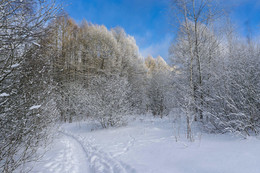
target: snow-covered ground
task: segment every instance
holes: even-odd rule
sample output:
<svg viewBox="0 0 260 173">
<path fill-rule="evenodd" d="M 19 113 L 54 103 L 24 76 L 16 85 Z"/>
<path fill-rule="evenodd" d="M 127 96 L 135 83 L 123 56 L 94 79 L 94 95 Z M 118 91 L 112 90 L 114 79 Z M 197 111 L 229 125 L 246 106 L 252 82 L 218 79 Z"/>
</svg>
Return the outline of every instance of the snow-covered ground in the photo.
<svg viewBox="0 0 260 173">
<path fill-rule="evenodd" d="M 100 129 L 90 122 L 86 122 L 66 124 L 61 126 L 59 134 L 54 141 L 50 148 L 42 159 L 31 165 L 34 165 L 32 172 L 55 173 L 125 173 L 196 173 L 229 173 L 233 172 L 240 173 L 260 173 L 260 140 L 254 137 L 245 140 L 240 138 L 229 135 L 219 135 L 200 133 L 197 129 L 194 135 L 195 142 L 190 142 L 186 140 L 184 130 L 173 124 L 173 119 L 169 117 L 163 119 L 153 118 L 150 116 L 141 116 L 137 118 L 132 118 L 127 126 L 118 128 L 104 129 Z"/>
</svg>

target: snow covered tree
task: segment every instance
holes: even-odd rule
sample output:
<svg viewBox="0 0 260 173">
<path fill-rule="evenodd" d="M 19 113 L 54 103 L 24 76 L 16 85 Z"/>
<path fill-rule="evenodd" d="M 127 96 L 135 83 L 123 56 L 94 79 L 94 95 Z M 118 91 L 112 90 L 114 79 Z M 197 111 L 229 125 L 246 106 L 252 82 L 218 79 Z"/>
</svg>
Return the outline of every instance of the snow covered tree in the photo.
<svg viewBox="0 0 260 173">
<path fill-rule="evenodd" d="M 123 29 L 118 27 L 113 29 L 112 30 L 113 35 L 117 41 L 118 52 L 116 60 L 116 68 L 121 76 L 125 77 L 129 80 L 128 81 L 131 86 L 130 100 L 131 104 L 131 110 L 136 112 L 139 113 L 144 113 L 146 109 L 146 100 L 145 87 L 147 83 L 146 73 L 146 69 L 142 58 L 139 54 L 139 52 L 135 39 L 131 36 L 127 35 Z"/>
<path fill-rule="evenodd" d="M 155 59 L 149 56 L 145 61 L 145 63 L 148 69 L 148 76 L 149 82 L 147 86 L 148 104 L 149 109 L 151 110 L 154 116 L 158 116 L 163 117 L 163 115 L 167 115 L 172 107 L 172 90 L 173 89 L 171 83 L 172 77 L 171 79 L 172 68 L 164 61 L 162 57 L 159 56 Z"/>
<path fill-rule="evenodd" d="M 91 117 L 98 120 L 101 124 L 103 128 L 105 128 L 122 125 L 126 123 L 124 119 L 130 110 L 129 93 L 130 90 L 128 82 L 126 79 L 115 75 L 116 76 L 108 76 L 106 77 L 102 76 L 98 76 L 92 79 L 89 84 L 89 88 L 87 94 L 83 97 L 86 97 L 88 102 L 87 108 Z"/>
<path fill-rule="evenodd" d="M 1 128 L 0 137 L 0 168 L 1 172 L 12 172 L 24 163 L 33 158 L 38 145 L 45 139 L 47 127 L 52 121 L 51 117 L 57 113 L 55 110 L 55 104 L 49 104 L 53 100 L 47 96 L 52 89 L 51 81 L 46 76 L 49 71 L 47 67 L 48 61 L 41 56 L 43 51 L 40 43 L 42 39 L 48 31 L 46 28 L 46 23 L 51 20 L 60 9 L 54 2 L 49 2 L 34 0 L 17 1 L 19 0 L 9 1 L 4 0 L 0 2 L 0 52 L 0 65 L 1 69 L 0 78 L 0 96 L 0 124 Z M 54 111 L 52 113 L 48 112 L 50 110 Z M 46 117 L 51 118 L 46 120 Z"/>
<path fill-rule="evenodd" d="M 245 137 L 252 134 L 258 134 L 259 130 L 258 122 L 259 102 L 257 98 L 259 94 L 259 81 L 257 76 L 259 75 L 259 47 L 251 41 L 246 44 L 242 39 L 234 39 L 232 28 L 225 26 L 228 32 L 226 36 L 216 34 L 214 27 L 214 20 L 221 15 L 220 9 L 215 1 L 197 1 L 173 0 L 176 17 L 180 22 L 180 26 L 176 41 L 170 48 L 170 54 L 179 72 L 174 79 L 174 85 L 178 92 L 177 102 L 184 111 L 187 115 L 187 132 L 190 128 L 188 124 L 199 117 L 204 127 L 212 132 L 231 132 L 238 133 Z"/>
<path fill-rule="evenodd" d="M 245 137 L 250 135 L 259 133 L 259 99 L 257 99 L 259 96 L 259 71 L 260 67 L 259 62 L 259 49 L 256 44 L 252 45 L 248 45 L 238 40 L 227 47 L 233 46 L 226 53 L 222 60 L 217 64 L 217 68 L 215 71 L 216 76 L 212 81 L 216 85 L 211 90 L 206 99 L 208 104 L 206 110 L 210 116 L 207 126 L 211 131 L 224 132 L 231 132 L 238 133 Z"/>
<path fill-rule="evenodd" d="M 52 29 L 52 33 L 47 40 L 50 48 L 48 55 L 53 58 L 53 66 L 54 78 L 60 88 L 59 93 L 59 100 L 58 104 L 61 111 L 61 116 L 64 121 L 70 119 L 72 120 L 71 116 L 76 112 L 71 108 L 70 93 L 70 87 L 72 83 L 81 83 L 86 89 L 90 88 L 90 83 L 93 78 L 103 76 L 117 75 L 126 79 L 131 87 L 131 92 L 128 99 L 131 103 L 130 109 L 133 111 L 145 112 L 145 107 L 144 96 L 145 98 L 144 86 L 146 74 L 142 59 L 139 54 L 134 38 L 126 34 L 122 28 L 115 28 L 110 31 L 104 26 L 94 25 L 84 21 L 79 25 L 75 24 L 67 15 L 62 15 L 49 25 Z"/>
<path fill-rule="evenodd" d="M 221 55 L 222 48 L 220 40 L 216 35 L 214 26 L 216 20 L 220 18 L 223 14 L 223 10 L 217 1 L 212 0 L 208 1 L 200 0 L 173 0 L 171 8 L 178 27 L 178 33 L 175 41 L 169 50 L 170 56 L 179 73 L 175 77 L 173 82 L 175 87 L 178 91 L 176 99 L 180 106 L 187 116 L 187 134 L 191 133 L 190 125 L 192 121 L 200 119 L 203 123 L 209 116 L 205 110 L 208 106 L 208 103 L 206 99 L 207 95 L 211 93 L 211 88 L 215 86 L 211 81 L 216 77 L 214 69 Z M 188 135 L 186 136 L 189 138 L 192 136 Z"/>
<path fill-rule="evenodd" d="M 176 54 L 171 58 L 175 61 L 175 64 L 182 61 L 181 67 L 188 71 L 187 76 L 189 81 L 190 89 L 189 93 L 192 101 L 190 105 L 194 113 L 198 115 L 201 120 L 203 119 L 203 110 L 204 98 L 205 96 L 203 87 L 204 85 L 204 80 L 210 76 L 205 73 L 205 67 L 207 70 L 210 66 L 209 63 L 211 63 L 213 55 L 216 52 L 215 49 L 218 48 L 218 43 L 214 37 L 214 33 L 210 33 L 209 31 L 213 32 L 213 27 L 214 21 L 218 18 L 223 14 L 222 10 L 216 1 L 212 0 L 207 1 L 201 0 L 173 0 L 171 8 L 175 18 L 179 26 L 178 30 L 177 42 L 172 48 L 176 50 L 171 51 L 172 54 Z"/>
</svg>

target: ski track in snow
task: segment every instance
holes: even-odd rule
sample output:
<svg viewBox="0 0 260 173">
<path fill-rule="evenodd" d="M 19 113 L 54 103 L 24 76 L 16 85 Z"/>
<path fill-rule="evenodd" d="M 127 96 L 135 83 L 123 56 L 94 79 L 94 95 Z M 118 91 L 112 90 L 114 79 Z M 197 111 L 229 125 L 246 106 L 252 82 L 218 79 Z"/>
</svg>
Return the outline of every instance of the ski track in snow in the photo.
<svg viewBox="0 0 260 173">
<path fill-rule="evenodd" d="M 44 166 L 45 168 L 44 172 L 57 173 L 76 173 L 81 172 L 80 168 L 84 166 L 88 169 L 87 160 L 88 159 L 84 159 L 84 155 L 74 154 L 77 152 L 78 152 L 82 153 L 83 147 L 82 149 L 80 144 L 79 146 L 78 143 L 73 140 L 69 139 L 67 136 L 63 138 L 62 137 L 60 142 L 63 144 L 64 148 L 58 152 L 57 157 L 53 158 L 55 159 L 50 158 L 48 164 L 47 162 Z M 86 170 L 84 170 L 88 172 L 90 171 Z"/>
<path fill-rule="evenodd" d="M 133 147 L 136 140 L 133 136 L 129 135 L 130 139 L 127 144 L 123 149 L 123 151 L 115 153 L 113 156 L 113 157 L 117 157 L 123 154 L 126 154 L 129 150 L 132 146 Z M 121 147 L 119 145 L 121 144 L 119 144 L 115 146 Z"/>
<path fill-rule="evenodd" d="M 60 141 L 65 144 L 66 147 L 62 150 L 59 153 L 58 157 L 53 160 L 53 161 L 46 164 L 45 166 L 50 172 L 57 173 L 64 171 L 65 172 L 78 172 L 77 166 L 76 168 L 74 163 L 76 158 L 73 158 L 73 153 L 72 144 L 68 141 L 64 140 Z"/>
<path fill-rule="evenodd" d="M 67 131 L 60 131 L 60 133 L 67 137 L 72 139 L 77 143 L 78 143 L 81 148 L 84 152 L 89 162 L 91 168 L 91 172 L 96 173 L 135 173 L 136 171 L 128 165 L 122 162 L 116 160 L 114 156 L 113 157 L 96 146 L 95 145 L 91 145 L 89 141 L 87 139 L 80 136 L 77 136 Z M 124 152 L 128 152 L 126 151 L 130 149 L 128 148 L 133 145 L 134 139 L 133 137 L 129 142 L 124 151 Z M 124 153 L 119 153 L 122 154 Z"/>
</svg>

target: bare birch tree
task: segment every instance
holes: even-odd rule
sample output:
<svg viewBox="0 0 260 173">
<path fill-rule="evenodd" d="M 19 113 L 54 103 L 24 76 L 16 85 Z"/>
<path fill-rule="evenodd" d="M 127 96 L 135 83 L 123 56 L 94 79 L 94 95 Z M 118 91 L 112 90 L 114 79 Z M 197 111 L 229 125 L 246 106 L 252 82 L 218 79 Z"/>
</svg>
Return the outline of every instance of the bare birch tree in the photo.
<svg viewBox="0 0 260 173">
<path fill-rule="evenodd" d="M 211 0 L 173 0 L 171 4 L 171 11 L 174 17 L 175 23 L 178 27 L 178 33 L 176 41 L 170 49 L 170 52 L 173 62 L 182 69 L 182 74 L 187 77 L 186 82 L 189 86 L 187 91 L 189 99 L 188 100 L 188 108 L 190 113 L 195 115 L 195 120 L 199 119 L 203 120 L 204 117 L 203 108 L 205 101 L 205 96 L 204 81 L 207 80 L 208 76 L 205 68 L 211 64 L 212 54 L 217 51 L 218 47 L 218 42 L 214 38 L 214 34 L 209 34 L 212 32 L 215 20 L 220 17 L 223 13 L 217 1 Z M 194 116 L 188 116 L 187 119 L 187 125 L 189 125 L 192 120 L 190 118 Z"/>
</svg>

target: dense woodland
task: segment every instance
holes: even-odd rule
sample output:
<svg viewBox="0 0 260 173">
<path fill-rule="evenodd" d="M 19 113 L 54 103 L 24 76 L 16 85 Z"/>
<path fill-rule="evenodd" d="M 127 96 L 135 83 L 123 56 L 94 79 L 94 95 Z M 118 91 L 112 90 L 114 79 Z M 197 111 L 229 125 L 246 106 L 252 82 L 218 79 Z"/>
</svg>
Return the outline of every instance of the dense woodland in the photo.
<svg viewBox="0 0 260 173">
<path fill-rule="evenodd" d="M 77 23 L 64 12 L 61 7 L 53 2 L 37 0 L 0 0 L 0 128 L 0 172 L 12 172 L 24 163 L 34 159 L 38 147 L 44 145 L 48 139 L 48 133 L 51 128 L 62 122 L 71 122 L 91 119 L 98 121 L 103 128 L 126 125 L 126 115 L 151 113 L 153 116 L 161 118 L 168 116 L 173 109 L 178 109 L 181 115 L 186 117 L 187 138 L 192 139 L 192 123 L 197 122 L 203 130 L 209 133 L 222 133 L 231 132 L 246 137 L 252 135 L 258 135 L 260 123 L 260 45 L 249 36 L 245 39 L 241 38 L 236 32 L 230 20 L 222 14 L 223 10 L 213 1 L 201 1 L 173 0 L 171 6 L 172 18 L 178 22 L 176 36 L 169 49 L 169 56 L 172 63 L 168 65 L 162 57 L 154 58 L 150 56 L 145 58 L 141 56 L 134 38 L 130 36 L 121 28 L 113 28 L 109 30 L 104 26 L 97 25 L 84 21 Z M 220 20 L 226 25 L 221 28 L 218 24 Z"/>
</svg>

